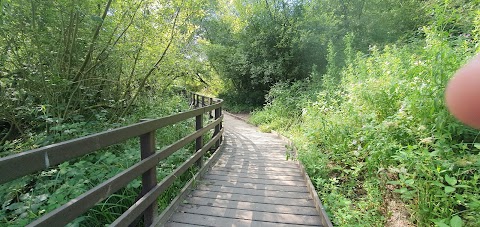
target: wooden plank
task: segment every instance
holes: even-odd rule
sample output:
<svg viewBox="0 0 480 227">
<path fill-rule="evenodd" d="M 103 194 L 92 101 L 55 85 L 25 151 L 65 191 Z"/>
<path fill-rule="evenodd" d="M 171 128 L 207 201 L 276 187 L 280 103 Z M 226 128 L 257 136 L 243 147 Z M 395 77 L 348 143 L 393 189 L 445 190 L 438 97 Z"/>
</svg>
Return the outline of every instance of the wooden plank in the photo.
<svg viewBox="0 0 480 227">
<path fill-rule="evenodd" d="M 230 157 L 235 158 L 243 158 L 250 159 L 251 157 L 260 158 L 270 159 L 277 160 L 286 160 L 286 153 L 279 153 L 281 152 L 275 153 L 269 152 L 265 152 L 257 151 L 259 152 L 247 151 L 241 151 L 236 148 L 229 150 L 228 151 L 227 147 L 224 153 Z"/>
<path fill-rule="evenodd" d="M 263 159 L 275 161 L 286 161 L 286 157 L 285 153 L 278 153 L 264 152 L 242 151 L 237 149 L 239 148 L 235 148 L 230 151 L 226 150 L 224 153 L 226 158 L 227 157 L 233 159 L 244 159 L 249 160 L 253 158 L 256 159 Z M 245 152 L 247 153 L 242 153 Z"/>
<path fill-rule="evenodd" d="M 38 171 L 47 169 L 50 167 L 83 155 L 91 153 L 105 147 L 122 142 L 128 139 L 136 137 L 149 132 L 190 118 L 217 108 L 221 107 L 222 103 L 218 103 L 210 106 L 161 118 L 155 120 L 151 120 L 91 135 L 55 144 L 9 156 L 0 159 L 0 184 L 7 182 Z M 21 165 L 23 168 L 16 168 Z"/>
<path fill-rule="evenodd" d="M 286 154 L 282 153 L 275 154 L 269 153 L 257 153 L 249 152 L 248 154 L 244 154 L 238 153 L 241 151 L 236 151 L 234 150 L 230 152 L 226 151 L 222 153 L 226 154 L 221 158 L 225 158 L 239 160 L 264 160 L 282 162 L 294 162 L 291 160 L 287 160 L 287 158 Z"/>
<path fill-rule="evenodd" d="M 235 209 L 227 208 L 223 208 L 206 206 L 181 205 L 181 212 L 183 213 L 216 216 L 227 218 L 248 220 L 257 221 L 277 223 L 288 224 L 311 225 L 315 225 L 321 222 L 320 218 L 317 214 L 313 215 L 304 215 L 288 214 L 267 212 L 244 210 Z"/>
<path fill-rule="evenodd" d="M 261 171 L 280 172 L 278 173 L 284 172 L 288 172 L 301 173 L 300 170 L 291 168 L 271 167 L 258 167 L 248 166 L 244 166 L 237 164 L 231 164 L 233 165 L 227 164 L 217 164 L 215 167 L 234 169 L 250 170 L 255 171 Z"/>
<path fill-rule="evenodd" d="M 248 188 L 252 189 L 271 190 L 281 191 L 300 192 L 308 192 L 307 188 L 305 187 L 291 186 L 273 185 L 261 184 L 245 183 L 239 182 L 234 182 L 215 180 L 209 180 L 205 179 L 201 181 L 207 185 L 215 185 L 233 187 Z"/>
<path fill-rule="evenodd" d="M 281 163 L 294 163 L 294 161 L 292 160 L 286 160 L 286 156 L 284 155 L 278 157 L 270 156 L 272 155 L 257 156 L 259 155 L 239 156 L 231 155 L 224 152 L 225 154 L 222 158 L 222 160 L 230 160 L 243 161 L 247 160 L 253 162 L 260 162 L 265 161 Z"/>
<path fill-rule="evenodd" d="M 214 180 L 218 180 L 232 182 L 244 183 L 261 184 L 273 185 L 286 186 L 294 186 L 305 187 L 305 183 L 301 181 L 295 180 L 297 181 L 278 180 L 276 179 L 261 179 L 257 178 L 239 177 L 234 177 L 218 175 L 212 175 L 208 174 L 210 175 L 205 176 L 205 179 Z"/>
<path fill-rule="evenodd" d="M 287 149 L 283 143 L 264 143 L 256 141 L 252 141 L 244 138 L 235 138 L 229 137 L 229 144 L 236 147 L 242 146 L 242 151 L 262 151 L 266 152 L 277 153 L 279 154 L 287 151 Z M 230 136 L 230 133 L 226 135 Z"/>
<path fill-rule="evenodd" d="M 233 201 L 237 201 L 250 202 L 267 204 L 282 205 L 288 205 L 304 207 L 313 207 L 313 202 L 309 199 L 299 199 L 283 198 L 269 197 L 261 196 L 247 195 L 233 194 L 218 192 L 194 191 L 191 196 L 206 198 L 221 199 Z"/>
<path fill-rule="evenodd" d="M 251 153 L 248 155 L 240 155 L 232 153 L 230 154 L 226 152 L 223 153 L 225 153 L 225 157 L 222 158 L 226 158 L 238 160 L 268 160 L 266 161 L 288 162 L 286 159 L 286 155 L 284 154 L 280 154 L 274 155 L 276 154 L 272 154 L 264 153 L 266 154 L 255 153 Z"/>
<path fill-rule="evenodd" d="M 228 172 L 216 170 L 209 171 L 209 175 L 215 175 L 226 176 L 234 178 L 238 177 L 241 178 L 262 179 L 276 180 L 297 181 L 304 182 L 304 179 L 300 176 L 286 176 L 278 174 L 268 174 L 262 173 L 264 174 L 259 174 L 236 172 Z"/>
<path fill-rule="evenodd" d="M 310 199 L 310 195 L 305 192 L 290 192 L 270 190 L 260 189 L 249 189 L 237 187 L 231 187 L 215 185 L 208 185 L 202 184 L 197 186 L 197 190 L 201 191 L 220 192 L 234 194 L 252 195 L 272 197 L 285 198 Z"/>
<path fill-rule="evenodd" d="M 196 224 L 208 226 L 214 226 L 223 227 L 227 226 L 244 227 L 305 227 L 305 225 L 286 224 L 269 222 L 257 221 L 241 219 L 236 219 L 213 216 L 184 213 L 176 213 L 171 217 L 173 222 L 189 224 Z"/>
<path fill-rule="evenodd" d="M 270 155 L 258 155 L 252 154 L 248 156 L 239 157 L 239 156 L 230 155 L 224 152 L 225 154 L 222 158 L 222 160 L 229 161 L 227 160 L 232 160 L 240 162 L 242 161 L 261 162 L 265 161 L 273 163 L 288 163 L 295 164 L 294 161 L 290 160 L 286 160 L 286 156 L 284 155 L 277 157 Z"/>
<path fill-rule="evenodd" d="M 254 174 L 263 174 L 270 175 L 270 174 L 274 175 L 276 174 L 284 176 L 295 176 L 302 177 L 301 172 L 292 170 L 278 171 L 259 170 L 257 169 L 248 169 L 228 168 L 215 166 L 215 170 L 217 171 L 221 171 L 231 173 L 244 173 L 249 174 L 247 173 Z"/>
<path fill-rule="evenodd" d="M 256 162 L 242 161 L 238 161 L 230 159 L 229 160 L 221 159 L 223 160 L 219 160 L 218 165 L 235 165 L 248 166 L 260 168 L 269 167 L 274 167 L 286 169 L 294 169 L 298 170 L 298 166 L 296 164 L 284 161 L 284 163 L 278 163 L 280 162 L 273 163 L 268 161 L 262 162 L 264 163 Z"/>
<path fill-rule="evenodd" d="M 268 204 L 252 202 L 237 201 L 233 201 L 221 199 L 204 198 L 196 197 L 192 197 L 187 200 L 187 204 L 193 205 L 206 206 L 235 209 L 255 211 L 270 212 L 289 214 L 308 215 L 313 215 L 318 214 L 314 207 L 301 207 L 288 205 Z"/>
<path fill-rule="evenodd" d="M 281 154 L 282 152 L 286 152 L 287 150 L 285 146 L 278 144 L 271 144 L 271 146 L 266 143 L 265 144 L 256 142 L 249 141 L 248 143 L 245 143 L 245 141 L 241 141 L 244 139 L 233 139 L 229 136 L 229 142 L 232 146 L 237 147 L 242 146 L 242 151 L 244 152 L 249 151 L 253 151 L 257 150 L 267 152 L 267 151 L 271 153 L 277 154 Z"/>
<path fill-rule="evenodd" d="M 180 223 L 174 222 L 170 222 L 162 226 L 169 227 L 192 227 L 205 226 L 203 225 L 198 225 L 190 224 Z"/>
</svg>

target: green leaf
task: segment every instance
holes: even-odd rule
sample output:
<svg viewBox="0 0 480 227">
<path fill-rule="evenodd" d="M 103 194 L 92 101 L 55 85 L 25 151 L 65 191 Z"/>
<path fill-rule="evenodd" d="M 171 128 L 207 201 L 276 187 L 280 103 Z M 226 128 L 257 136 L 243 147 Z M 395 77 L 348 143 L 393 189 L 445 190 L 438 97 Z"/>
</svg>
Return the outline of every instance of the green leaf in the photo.
<svg viewBox="0 0 480 227">
<path fill-rule="evenodd" d="M 432 185 L 439 186 L 440 187 L 444 187 L 445 185 L 437 181 L 433 182 L 432 181 Z"/>
<path fill-rule="evenodd" d="M 455 188 L 449 186 L 445 186 L 445 190 L 444 188 L 445 192 L 446 194 L 447 192 L 447 194 L 455 191 Z"/>
<path fill-rule="evenodd" d="M 471 188 L 471 186 L 467 185 L 455 185 L 455 188 Z"/>
<path fill-rule="evenodd" d="M 406 180 L 405 183 L 408 185 L 413 185 L 414 184 L 414 180 L 412 179 L 408 179 L 410 180 Z"/>
<path fill-rule="evenodd" d="M 453 217 L 450 221 L 450 226 L 453 227 L 461 227 L 463 226 L 463 222 L 461 218 L 457 215 Z"/>
<path fill-rule="evenodd" d="M 439 227 L 450 227 L 450 226 L 442 222 L 435 222 L 435 224 Z"/>
<path fill-rule="evenodd" d="M 398 189 L 397 188 L 394 192 L 398 193 L 403 194 L 408 192 L 408 190 L 409 189 L 405 188 L 401 187 L 403 188 Z"/>
<path fill-rule="evenodd" d="M 480 150 L 480 143 L 474 143 L 474 147 Z"/>
<path fill-rule="evenodd" d="M 446 182 L 452 186 L 456 185 L 457 183 L 457 179 L 453 177 L 448 176 L 450 175 L 445 175 L 445 178 Z"/>
<path fill-rule="evenodd" d="M 92 15 L 91 18 L 93 20 L 100 23 L 101 22 L 103 22 L 103 19 L 101 17 L 94 15 Z"/>
<path fill-rule="evenodd" d="M 395 185 L 399 185 L 402 183 L 398 181 L 388 181 L 387 184 Z"/>
</svg>

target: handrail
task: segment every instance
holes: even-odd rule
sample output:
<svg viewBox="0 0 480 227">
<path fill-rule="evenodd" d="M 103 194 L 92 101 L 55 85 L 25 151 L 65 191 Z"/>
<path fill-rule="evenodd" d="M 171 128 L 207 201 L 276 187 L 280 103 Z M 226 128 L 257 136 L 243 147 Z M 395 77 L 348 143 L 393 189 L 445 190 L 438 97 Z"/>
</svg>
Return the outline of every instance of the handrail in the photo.
<svg viewBox="0 0 480 227">
<path fill-rule="evenodd" d="M 139 176 L 142 176 L 142 197 L 111 225 L 127 226 L 143 213 L 145 226 L 152 224 L 156 214 L 157 205 L 156 200 L 174 181 L 176 177 L 183 173 L 196 163 L 201 167 L 203 154 L 213 147 L 219 147 L 222 140 L 223 131 L 222 126 L 223 117 L 221 113 L 223 100 L 211 98 L 183 90 L 182 93 L 186 96 L 196 109 L 153 120 L 148 120 L 131 125 L 55 144 L 9 156 L 0 159 L 0 184 L 5 183 L 26 175 L 37 172 L 106 147 L 136 137 L 140 137 L 141 151 L 141 161 L 123 171 L 56 209 L 46 214 L 28 225 L 31 226 L 61 226 L 67 224 L 132 181 Z M 155 152 L 155 130 L 189 119 L 195 117 L 196 121 L 196 131 L 159 151 Z M 161 161 L 194 140 L 196 152 L 186 161 L 172 173 L 157 184 L 156 173 L 156 165 Z M 203 127 L 203 115 L 208 112 L 212 119 L 211 113 L 214 109 L 214 121 Z M 207 144 L 203 145 L 203 135 L 214 128 L 214 134 Z M 204 102 L 207 97 L 210 100 L 208 105 Z M 20 165 L 24 168 L 16 168 Z"/>
</svg>

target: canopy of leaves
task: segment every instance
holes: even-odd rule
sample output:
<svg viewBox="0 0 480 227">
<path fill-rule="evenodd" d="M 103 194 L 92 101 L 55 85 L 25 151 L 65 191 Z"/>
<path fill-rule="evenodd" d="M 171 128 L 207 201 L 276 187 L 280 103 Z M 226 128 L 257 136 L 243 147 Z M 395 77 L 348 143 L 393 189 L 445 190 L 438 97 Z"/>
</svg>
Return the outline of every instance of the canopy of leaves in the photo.
<svg viewBox="0 0 480 227">
<path fill-rule="evenodd" d="M 355 48 L 361 50 L 367 50 L 370 45 L 377 45 L 396 41 L 400 38 L 413 33 L 420 23 L 425 20 L 422 6 L 418 8 L 419 0 L 400 1 L 396 0 L 381 1 L 375 0 L 332 1 L 328 0 L 306 1 L 267 0 L 263 1 L 218 1 L 215 6 L 215 10 L 210 12 L 202 24 L 205 29 L 204 35 L 206 39 L 204 49 L 213 67 L 227 84 L 222 94 L 232 106 L 243 106 L 247 108 L 257 107 L 263 105 L 265 96 L 272 85 L 278 82 L 291 82 L 308 78 L 313 74 L 321 74 L 326 71 L 328 42 L 340 40 L 346 35 L 353 33 L 355 38 L 352 42 Z M 336 61 L 343 65 L 343 55 L 338 55 Z M 343 42 L 333 42 L 337 47 L 341 47 Z"/>
<path fill-rule="evenodd" d="M 194 46 L 199 28 L 195 25 L 204 15 L 208 6 L 207 0 L 171 0 L 167 1 L 139 0 L 116 1 L 108 0 L 61 1 L 24 0 L 1 0 L 0 8 L 0 147 L 8 140 L 25 137 L 30 133 L 41 131 L 52 133 L 51 128 L 69 122 L 87 122 L 98 117 L 99 112 L 105 114 L 105 120 L 115 122 L 136 107 L 138 99 L 160 94 L 172 84 L 183 84 L 209 71 L 207 66 L 203 66 L 201 56 L 196 53 Z M 198 86 L 197 79 L 187 84 Z"/>
</svg>

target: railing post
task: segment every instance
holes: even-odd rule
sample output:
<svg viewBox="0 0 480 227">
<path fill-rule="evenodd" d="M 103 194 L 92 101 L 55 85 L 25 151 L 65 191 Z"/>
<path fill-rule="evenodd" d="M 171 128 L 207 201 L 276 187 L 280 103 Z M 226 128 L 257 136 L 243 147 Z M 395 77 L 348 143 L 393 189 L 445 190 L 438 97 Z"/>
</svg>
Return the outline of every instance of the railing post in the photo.
<svg viewBox="0 0 480 227">
<path fill-rule="evenodd" d="M 215 110 L 215 120 L 219 119 L 221 115 L 221 107 L 220 107 L 216 109 Z M 215 128 L 213 136 L 214 137 L 220 132 L 221 128 L 221 123 L 219 123 L 219 124 L 215 126 Z M 221 138 L 215 143 L 215 147 L 217 148 L 219 147 L 221 142 Z"/>
<path fill-rule="evenodd" d="M 213 119 L 212 111 L 209 111 L 209 119 Z M 209 98 L 209 105 L 212 105 L 213 103 L 213 98 Z"/>
<path fill-rule="evenodd" d="M 141 156 L 142 161 L 155 153 L 155 131 L 150 132 L 140 136 Z M 142 196 L 149 192 L 153 188 L 157 185 L 156 171 L 156 167 L 154 167 L 146 171 L 142 176 L 142 189 L 141 194 Z M 144 221 L 144 226 L 150 226 L 157 215 L 157 203 L 155 199 L 155 202 L 150 205 L 143 213 Z"/>
<path fill-rule="evenodd" d="M 191 101 L 192 104 L 192 107 L 195 107 L 196 106 L 195 99 L 195 95 L 192 91 L 191 96 L 192 103 Z"/>
<path fill-rule="evenodd" d="M 201 148 L 202 150 L 203 144 L 203 135 L 199 135 L 201 136 L 197 137 L 195 145 L 195 152 L 198 152 Z M 201 114 L 196 116 L 196 130 L 199 130 L 203 128 L 203 114 Z M 203 165 L 203 156 L 196 162 L 198 167 L 201 168 Z"/>
<path fill-rule="evenodd" d="M 223 130 L 223 122 L 222 120 L 219 124 L 219 132 L 222 128 Z M 219 110 L 219 116 L 223 115 L 222 114 L 222 108 L 220 105 Z M 219 144 L 222 143 L 223 139 L 223 134 L 219 139 Z"/>
<path fill-rule="evenodd" d="M 202 107 L 206 106 L 205 105 L 205 96 L 202 95 Z"/>
<path fill-rule="evenodd" d="M 193 105 L 192 104 L 192 96 L 190 92 L 186 93 L 188 94 L 187 97 L 189 102 L 189 106 Z"/>
</svg>

